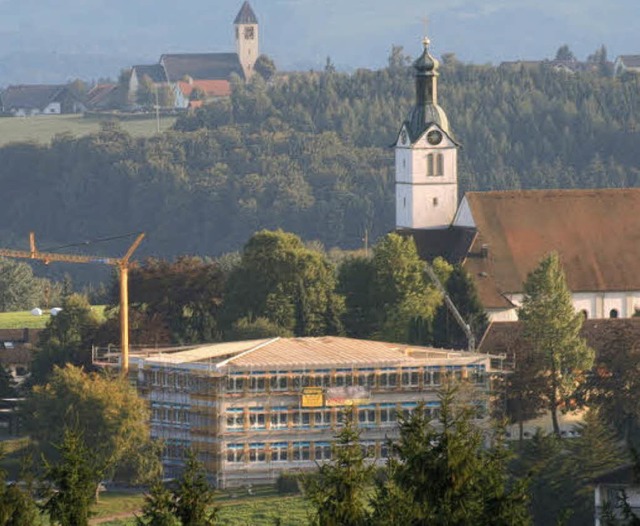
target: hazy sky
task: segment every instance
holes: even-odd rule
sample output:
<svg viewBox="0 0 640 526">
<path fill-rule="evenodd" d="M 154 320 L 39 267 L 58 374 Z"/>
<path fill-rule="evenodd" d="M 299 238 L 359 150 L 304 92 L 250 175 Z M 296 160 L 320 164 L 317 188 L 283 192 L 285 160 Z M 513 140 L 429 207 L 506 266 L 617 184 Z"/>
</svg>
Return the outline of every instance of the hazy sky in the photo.
<svg viewBox="0 0 640 526">
<path fill-rule="evenodd" d="M 425 17 L 429 18 L 429 31 L 436 53 L 455 52 L 461 60 L 481 63 L 515 59 L 552 57 L 559 46 L 565 43 L 582 59 L 603 43 L 607 45 L 610 55 L 640 53 L 640 0 L 442 0 L 435 2 L 415 0 L 251 0 L 261 24 L 261 49 L 275 58 L 281 68 L 321 67 L 328 55 L 341 68 L 376 67 L 384 63 L 392 44 L 403 45 L 411 55 L 419 52 Z M 62 76 L 117 75 L 119 68 L 141 61 L 155 62 L 162 52 L 201 51 L 232 51 L 233 45 L 232 22 L 241 4 L 239 0 L 34 0 L 0 0 L 0 83 L 15 82 L 15 75 L 43 74 L 50 70 Z"/>
</svg>

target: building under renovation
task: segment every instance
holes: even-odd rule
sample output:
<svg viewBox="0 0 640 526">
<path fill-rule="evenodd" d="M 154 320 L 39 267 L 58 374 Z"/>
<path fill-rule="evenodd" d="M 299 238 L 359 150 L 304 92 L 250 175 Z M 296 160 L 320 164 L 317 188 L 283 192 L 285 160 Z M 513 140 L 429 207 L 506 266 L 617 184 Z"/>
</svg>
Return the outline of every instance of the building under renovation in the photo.
<svg viewBox="0 0 640 526">
<path fill-rule="evenodd" d="M 387 439 L 397 435 L 397 415 L 411 413 L 419 404 L 434 418 L 439 410 L 437 391 L 446 378 L 465 379 L 473 388 L 473 403 L 478 409 L 478 418 L 484 418 L 489 400 L 491 363 L 488 355 L 336 337 L 280 338 L 199 346 L 183 351 L 131 357 L 131 368 L 141 393 L 150 402 L 152 435 L 165 441 L 164 459 L 167 476 L 176 474 L 182 467 L 184 451 L 188 448 L 195 450 L 218 487 L 228 487 L 274 481 L 280 473 L 314 468 L 316 463 L 331 459 L 331 444 L 346 408 L 350 409 L 362 430 L 362 444 L 373 459 L 380 462 L 387 456 Z"/>
</svg>

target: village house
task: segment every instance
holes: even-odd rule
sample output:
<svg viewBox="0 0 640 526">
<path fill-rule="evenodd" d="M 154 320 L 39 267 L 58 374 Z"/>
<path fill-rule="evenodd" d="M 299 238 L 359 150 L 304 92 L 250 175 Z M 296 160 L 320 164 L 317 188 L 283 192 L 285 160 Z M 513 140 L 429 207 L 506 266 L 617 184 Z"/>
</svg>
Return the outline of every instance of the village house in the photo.
<svg viewBox="0 0 640 526">
<path fill-rule="evenodd" d="M 617 57 L 614 63 L 614 72 L 615 76 L 619 76 L 625 73 L 640 73 L 640 55 L 622 55 Z"/>
<path fill-rule="evenodd" d="M 50 115 L 57 115 L 83 112 L 85 108 L 84 104 L 71 91 L 66 85 L 13 85 L 6 88 L 0 95 L 0 112 L 17 116 Z"/>
</svg>

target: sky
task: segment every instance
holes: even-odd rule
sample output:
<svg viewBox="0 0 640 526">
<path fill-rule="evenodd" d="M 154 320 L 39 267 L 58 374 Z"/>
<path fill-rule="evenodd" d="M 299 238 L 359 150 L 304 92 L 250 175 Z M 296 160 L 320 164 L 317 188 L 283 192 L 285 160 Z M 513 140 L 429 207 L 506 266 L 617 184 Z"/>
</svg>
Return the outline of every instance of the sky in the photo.
<svg viewBox="0 0 640 526">
<path fill-rule="evenodd" d="M 261 50 L 274 58 L 280 70 L 321 68 L 329 56 L 339 69 L 374 68 L 384 65 L 392 45 L 402 45 L 407 53 L 417 56 L 426 26 L 436 54 L 453 51 L 464 62 L 497 63 L 506 60 L 552 58 L 561 44 L 568 44 L 579 58 L 584 58 L 602 44 L 606 44 L 611 58 L 619 54 L 640 54 L 640 41 L 637 30 L 640 25 L 640 0 L 441 0 L 437 2 L 417 0 L 250 0 L 261 24 Z M 76 0 L 0 0 L 0 83 L 65 81 L 71 78 L 117 77 L 120 69 L 135 63 L 154 63 L 165 52 L 207 52 L 232 51 L 234 47 L 232 24 L 242 0 Z"/>
</svg>

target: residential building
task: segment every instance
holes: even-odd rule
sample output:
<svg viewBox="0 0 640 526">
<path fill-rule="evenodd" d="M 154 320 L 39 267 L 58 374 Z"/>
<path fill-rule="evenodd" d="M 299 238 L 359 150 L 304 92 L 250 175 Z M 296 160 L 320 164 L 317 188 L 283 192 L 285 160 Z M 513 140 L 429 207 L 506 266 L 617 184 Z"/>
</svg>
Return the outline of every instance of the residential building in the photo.
<svg viewBox="0 0 640 526">
<path fill-rule="evenodd" d="M 575 308 L 590 318 L 632 317 L 640 308 L 640 274 L 637 267 L 640 256 L 640 189 L 562 190 L 469 192 L 458 202 L 457 156 L 460 145 L 456 140 L 445 111 L 438 103 L 439 62 L 429 52 L 429 40 L 425 38 L 423 55 L 414 63 L 416 82 L 416 102 L 407 119 L 402 123 L 395 145 L 396 229 L 400 234 L 413 237 L 421 257 L 428 261 L 440 256 L 452 263 L 461 263 L 475 283 L 481 301 L 491 321 L 515 321 L 523 296 L 523 283 L 542 258 L 554 251 L 560 255 Z"/>
<path fill-rule="evenodd" d="M 13 85 L 6 88 L 0 95 L 0 111 L 18 116 L 49 115 L 54 115 L 84 112 L 85 105 L 64 85 Z"/>
<path fill-rule="evenodd" d="M 622 55 L 617 57 L 614 63 L 614 72 L 615 76 L 619 76 L 625 73 L 640 73 L 640 55 Z"/>
<path fill-rule="evenodd" d="M 608 515 L 615 520 L 620 520 L 619 524 L 630 524 L 629 517 L 624 517 L 623 503 L 626 497 L 627 512 L 631 512 L 636 518 L 640 518 L 640 481 L 638 477 L 638 467 L 632 464 L 627 464 L 600 476 L 593 480 L 595 505 L 595 526 L 603 526 L 612 522 L 603 522 L 603 515 Z"/>
<path fill-rule="evenodd" d="M 167 475 L 171 476 L 182 469 L 185 448 L 194 448 L 218 487 L 230 487 L 248 484 L 272 482 L 283 472 L 308 470 L 331 458 L 331 445 L 346 410 L 350 410 L 362 431 L 361 440 L 374 462 L 382 462 L 388 455 L 388 439 L 398 435 L 397 415 L 410 413 L 420 406 L 434 419 L 439 411 L 438 390 L 447 378 L 468 382 L 469 402 L 477 407 L 477 418 L 483 419 L 488 415 L 493 371 L 490 356 L 397 344 L 336 337 L 279 338 L 198 346 L 184 351 L 131 357 L 131 376 L 137 375 L 138 390 L 151 404 L 151 435 L 165 442 L 164 461 Z"/>
</svg>

